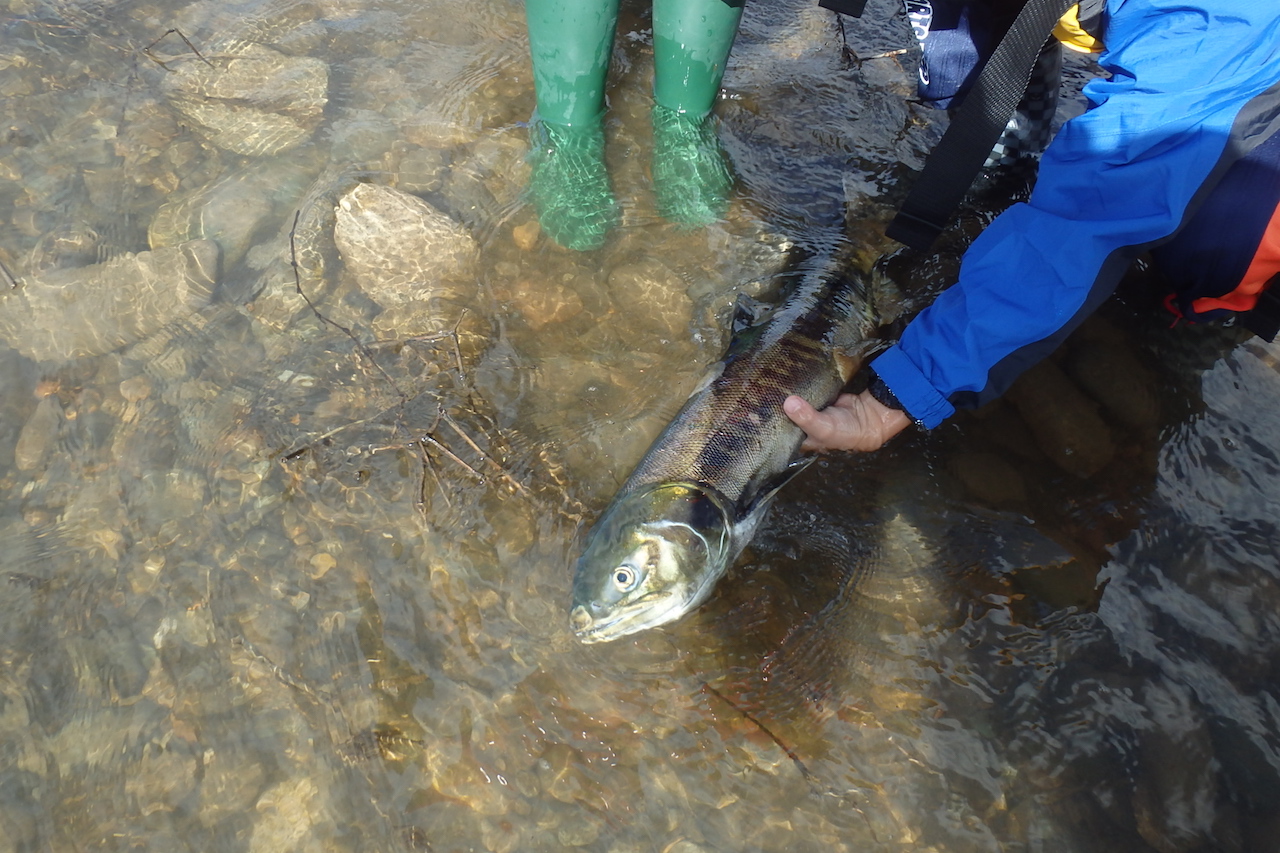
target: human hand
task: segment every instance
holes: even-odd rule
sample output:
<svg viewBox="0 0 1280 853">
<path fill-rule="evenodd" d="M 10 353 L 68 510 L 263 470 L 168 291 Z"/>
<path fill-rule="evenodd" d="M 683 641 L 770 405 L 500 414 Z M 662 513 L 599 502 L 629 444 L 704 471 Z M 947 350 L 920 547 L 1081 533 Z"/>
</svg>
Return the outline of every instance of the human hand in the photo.
<svg viewBox="0 0 1280 853">
<path fill-rule="evenodd" d="M 817 410 L 801 397 L 791 395 L 783 402 L 783 410 L 794 423 L 805 431 L 807 437 L 801 449 L 822 452 L 833 450 L 851 450 L 865 452 L 876 450 L 911 423 L 911 419 L 905 412 L 884 406 L 867 391 L 857 395 L 843 394 L 833 403 L 822 411 Z"/>
</svg>

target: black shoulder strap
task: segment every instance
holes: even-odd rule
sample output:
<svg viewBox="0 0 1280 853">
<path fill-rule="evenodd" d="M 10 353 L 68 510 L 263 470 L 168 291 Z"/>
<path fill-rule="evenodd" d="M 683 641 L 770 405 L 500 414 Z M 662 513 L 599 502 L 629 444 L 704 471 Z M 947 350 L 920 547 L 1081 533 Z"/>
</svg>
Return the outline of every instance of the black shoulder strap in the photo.
<svg viewBox="0 0 1280 853">
<path fill-rule="evenodd" d="M 848 15 L 854 17 L 861 17 L 864 11 L 867 0 L 819 0 L 819 6 L 838 13 Z"/>
<path fill-rule="evenodd" d="M 968 93 L 954 118 L 930 156 L 903 206 L 886 230 L 886 235 L 913 248 L 927 249 L 942 230 L 961 201 L 1014 112 L 1025 90 L 1036 59 L 1057 22 L 1077 0 L 1028 0 L 982 70 L 972 90 Z"/>
</svg>

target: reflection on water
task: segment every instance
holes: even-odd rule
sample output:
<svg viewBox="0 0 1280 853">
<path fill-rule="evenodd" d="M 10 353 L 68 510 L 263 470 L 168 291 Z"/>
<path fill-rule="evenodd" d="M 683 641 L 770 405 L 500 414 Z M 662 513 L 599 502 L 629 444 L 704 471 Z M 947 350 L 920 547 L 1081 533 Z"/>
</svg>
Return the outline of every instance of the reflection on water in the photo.
<svg viewBox="0 0 1280 853">
<path fill-rule="evenodd" d="M 911 103 L 910 35 L 881 1 L 841 40 L 829 14 L 800 1 L 750 6 L 729 72 L 721 133 L 740 173 L 740 194 L 724 224 L 681 232 L 656 217 L 647 177 L 650 44 L 645 5 L 626 5 L 611 97 L 609 158 L 626 222 L 602 252 L 577 256 L 548 245 L 521 199 L 531 89 L 520 4 L 505 1 L 10 2 L 0 15 L 0 262 L 16 286 L 0 299 L 0 542 L 0 853 L 46 850 L 727 850 L 1270 850 L 1280 835 L 1280 726 L 1275 666 L 1280 614 L 1277 350 L 1209 330 L 1154 330 L 1120 308 L 1086 327 L 1003 402 L 868 458 L 826 458 L 784 495 L 757 541 L 703 609 L 674 627 L 602 647 L 574 643 L 564 613 L 576 539 L 723 345 L 725 318 L 737 292 L 768 293 L 793 250 L 830 253 L 844 231 L 844 200 L 856 202 L 852 233 L 866 262 L 892 249 L 873 235 L 893 193 L 938 136 L 937 116 Z M 906 288 L 938 287 L 955 271 L 955 248 L 924 258 L 898 252 L 883 265 Z M 378 257 L 418 290 L 391 287 L 376 272 Z M 410 194 L 365 193 L 362 181 Z"/>
</svg>

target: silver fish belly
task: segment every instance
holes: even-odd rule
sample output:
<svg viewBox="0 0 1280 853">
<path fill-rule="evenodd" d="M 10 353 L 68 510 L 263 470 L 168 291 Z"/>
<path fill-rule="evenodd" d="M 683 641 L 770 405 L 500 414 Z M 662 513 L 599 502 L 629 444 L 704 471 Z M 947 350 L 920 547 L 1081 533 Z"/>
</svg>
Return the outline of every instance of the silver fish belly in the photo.
<svg viewBox="0 0 1280 853">
<path fill-rule="evenodd" d="M 805 434 L 781 410 L 786 397 L 795 393 L 819 409 L 831 404 L 876 342 L 870 338 L 876 324 L 868 289 L 860 278 L 849 274 L 809 273 L 766 320 L 736 335 L 725 354 L 646 453 L 588 535 L 575 570 L 569 623 L 581 642 L 603 642 L 674 621 L 698 606 L 748 543 L 778 489 L 813 458 L 796 458 Z"/>
</svg>

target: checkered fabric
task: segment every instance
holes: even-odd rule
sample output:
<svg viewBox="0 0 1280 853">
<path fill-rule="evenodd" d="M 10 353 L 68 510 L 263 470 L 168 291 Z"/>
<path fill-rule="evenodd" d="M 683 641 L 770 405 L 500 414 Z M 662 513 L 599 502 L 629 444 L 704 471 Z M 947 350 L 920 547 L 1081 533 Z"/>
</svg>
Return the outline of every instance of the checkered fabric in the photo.
<svg viewBox="0 0 1280 853">
<path fill-rule="evenodd" d="M 923 52 L 919 70 L 919 89 L 922 99 L 938 108 L 952 109 L 957 107 L 977 69 L 995 46 L 982 33 L 988 19 L 976 12 L 970 0 L 902 0 L 906 16 Z M 1047 146 L 1052 134 L 1052 124 L 1057 105 L 1062 64 L 1060 43 L 1051 38 L 1038 58 L 1019 106 L 992 150 L 983 168 L 988 169 L 1010 165 L 1024 158 L 1036 158 Z"/>
<path fill-rule="evenodd" d="M 1054 39 L 1050 39 L 1036 61 L 1026 90 L 1014 114 L 994 146 L 984 165 L 984 169 L 1008 166 L 1024 158 L 1036 158 L 1045 150 L 1052 136 L 1052 125 L 1058 101 L 1062 64 L 1060 44 Z"/>
</svg>

